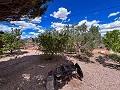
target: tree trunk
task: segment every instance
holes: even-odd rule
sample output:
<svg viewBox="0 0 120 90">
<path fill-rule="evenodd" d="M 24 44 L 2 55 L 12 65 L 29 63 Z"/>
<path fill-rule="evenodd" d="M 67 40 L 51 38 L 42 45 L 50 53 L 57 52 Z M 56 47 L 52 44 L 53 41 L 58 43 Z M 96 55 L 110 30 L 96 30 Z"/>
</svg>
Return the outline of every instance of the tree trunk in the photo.
<svg viewBox="0 0 120 90">
<path fill-rule="evenodd" d="M 3 53 L 0 49 L 0 55 L 3 54 Z"/>
<path fill-rule="evenodd" d="M 11 55 L 13 52 L 13 50 L 10 50 Z"/>
<path fill-rule="evenodd" d="M 81 54 L 80 44 L 78 42 L 76 46 L 77 50 L 77 54 Z"/>
</svg>

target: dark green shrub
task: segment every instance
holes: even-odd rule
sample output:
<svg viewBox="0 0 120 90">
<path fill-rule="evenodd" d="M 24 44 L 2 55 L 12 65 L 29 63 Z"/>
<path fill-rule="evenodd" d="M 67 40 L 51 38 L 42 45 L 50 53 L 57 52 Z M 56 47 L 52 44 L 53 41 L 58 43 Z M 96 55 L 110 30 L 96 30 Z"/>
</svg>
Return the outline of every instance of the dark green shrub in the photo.
<svg viewBox="0 0 120 90">
<path fill-rule="evenodd" d="M 47 54 L 46 59 L 49 58 L 47 59 L 52 59 L 54 56 L 55 55 L 58 53 L 64 52 L 65 49 L 66 51 L 66 47 L 68 39 L 68 35 L 66 34 L 62 34 L 58 32 L 54 31 L 46 31 L 46 32 L 41 34 L 38 36 L 40 47 L 42 47 L 42 51 L 43 51 L 46 56 Z"/>
</svg>

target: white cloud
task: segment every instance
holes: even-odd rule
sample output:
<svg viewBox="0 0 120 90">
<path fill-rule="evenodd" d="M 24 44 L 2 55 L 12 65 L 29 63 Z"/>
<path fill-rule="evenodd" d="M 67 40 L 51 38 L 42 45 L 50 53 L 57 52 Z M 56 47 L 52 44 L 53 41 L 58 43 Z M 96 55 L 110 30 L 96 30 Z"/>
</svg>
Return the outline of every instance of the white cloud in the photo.
<svg viewBox="0 0 120 90">
<path fill-rule="evenodd" d="M 27 20 L 33 23 L 40 23 L 42 18 L 40 17 L 35 17 L 34 19 L 30 19 L 26 16 L 25 15 L 21 17 L 23 18 L 20 18 L 22 21 Z"/>
<path fill-rule="evenodd" d="M 99 26 L 102 37 L 105 33 L 106 34 L 107 31 L 114 31 L 112 30 L 116 29 L 120 30 L 120 21 L 118 20 L 115 21 L 110 23 L 102 24 L 98 24 L 101 22 L 96 20 L 91 21 L 85 20 L 81 20 L 83 21 L 80 21 L 78 25 L 82 25 L 83 23 L 87 23 L 86 24 L 88 28 L 88 29 L 92 26 L 90 25 Z"/>
<path fill-rule="evenodd" d="M 111 29 L 116 28 L 120 28 L 120 21 L 116 20 L 118 21 L 116 21 L 109 23 L 105 24 L 101 24 L 100 27 L 102 29 Z"/>
<path fill-rule="evenodd" d="M 120 17 L 118 17 L 113 20 L 116 20 L 120 21 Z"/>
<path fill-rule="evenodd" d="M 30 32 L 28 33 L 31 34 L 35 36 L 36 36 L 40 33 Z"/>
<path fill-rule="evenodd" d="M 41 29 L 37 32 L 43 33 L 46 31 Z"/>
<path fill-rule="evenodd" d="M 101 35 L 104 36 L 102 35 L 106 34 L 107 31 L 113 31 L 115 29 L 120 30 L 120 21 L 119 20 L 109 23 L 104 24 L 100 24 L 100 21 L 95 20 L 91 21 L 85 20 L 83 20 L 79 22 L 78 25 L 79 26 L 83 24 L 83 23 L 87 23 L 86 24 L 88 28 L 88 29 L 92 26 L 90 25 L 99 26 Z M 51 27 L 54 28 L 59 31 L 62 30 L 65 25 L 66 25 L 68 24 L 58 23 L 59 22 L 55 23 L 55 21 L 53 24 L 53 21 Z M 70 24 L 69 23 L 69 25 L 70 25 Z"/>
<path fill-rule="evenodd" d="M 108 18 L 114 16 L 118 15 L 119 13 L 120 15 L 120 12 L 116 12 L 109 14 Z"/>
<path fill-rule="evenodd" d="M 62 29 L 63 29 L 63 28 L 66 24 L 55 22 L 57 23 L 54 22 L 53 24 L 53 21 L 51 27 L 56 29 L 58 31 Z"/>
<path fill-rule="evenodd" d="M 32 36 L 30 35 L 24 35 L 26 36 L 21 38 L 30 38 Z"/>
<path fill-rule="evenodd" d="M 62 20 L 66 20 L 68 15 L 71 14 L 71 11 L 69 11 L 65 8 L 61 7 L 62 8 L 59 8 L 57 12 L 55 12 L 52 14 L 49 15 L 55 18 L 58 18 Z"/>
<path fill-rule="evenodd" d="M 36 17 L 35 19 L 31 19 L 31 22 L 34 23 L 40 23 L 41 21 L 41 17 Z"/>
<path fill-rule="evenodd" d="M 2 24 L 0 24 L 0 30 L 4 31 L 4 32 L 8 31 L 6 32 L 10 32 L 12 28 L 14 29 L 18 27 L 10 27 L 6 25 Z"/>
<path fill-rule="evenodd" d="M 35 24 L 30 22 L 22 21 L 12 21 L 9 23 L 14 24 L 18 26 L 19 26 L 20 29 L 24 30 L 29 29 L 38 30 L 42 27 L 38 25 L 38 26 Z"/>
<path fill-rule="evenodd" d="M 84 23 L 87 25 L 88 29 L 92 26 L 90 25 L 99 26 L 99 22 L 101 22 L 96 20 L 90 21 L 87 20 L 83 20 L 79 22 L 78 25 L 79 26 L 83 24 Z"/>
<path fill-rule="evenodd" d="M 120 30 L 120 20 L 119 22 L 118 20 L 113 22 L 105 24 L 100 24 L 99 26 L 101 30 L 100 31 L 103 36 L 107 31 L 113 31 L 115 29 Z"/>
</svg>

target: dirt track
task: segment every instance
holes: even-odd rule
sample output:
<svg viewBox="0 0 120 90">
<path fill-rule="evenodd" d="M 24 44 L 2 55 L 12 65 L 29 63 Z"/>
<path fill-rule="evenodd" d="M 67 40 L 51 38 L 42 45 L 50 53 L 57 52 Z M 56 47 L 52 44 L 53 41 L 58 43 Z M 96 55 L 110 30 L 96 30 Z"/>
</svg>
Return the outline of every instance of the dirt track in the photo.
<svg viewBox="0 0 120 90">
<path fill-rule="evenodd" d="M 80 64 L 78 65 L 80 65 L 82 69 L 84 74 L 84 78 L 83 81 L 80 81 L 76 79 L 71 80 L 69 83 L 70 84 L 65 85 L 61 90 L 120 90 L 120 70 L 111 69 L 106 67 L 104 67 L 101 65 L 97 63 L 90 63 L 88 64 L 84 62 L 80 62 L 73 58 L 71 58 L 72 61 L 76 63 L 76 62 Z"/>
<path fill-rule="evenodd" d="M 18 57 L 17 59 L 13 59 L 16 57 L 10 57 L 12 58 L 10 61 L 8 57 L 1 60 L 0 58 L 0 90 L 45 90 L 45 81 L 44 79 L 46 78 L 47 74 L 50 70 L 52 70 L 57 66 L 68 61 L 64 58 L 56 57 L 55 59 L 59 61 L 53 61 L 46 63 L 46 61 L 42 61 L 40 60 L 41 58 L 38 51 L 33 50 L 29 50 L 27 51 L 29 52 L 19 56 Z M 83 71 L 84 75 L 84 77 L 83 81 L 78 81 L 80 80 L 73 79 L 67 84 L 60 89 L 61 90 L 119 90 L 120 86 L 120 72 L 119 70 L 107 68 L 97 63 L 89 63 L 81 62 L 74 58 L 70 58 L 68 57 L 69 60 L 74 62 L 74 63 L 78 62 L 81 67 Z M 5 62 L 2 61 L 6 60 L 5 61 Z"/>
</svg>

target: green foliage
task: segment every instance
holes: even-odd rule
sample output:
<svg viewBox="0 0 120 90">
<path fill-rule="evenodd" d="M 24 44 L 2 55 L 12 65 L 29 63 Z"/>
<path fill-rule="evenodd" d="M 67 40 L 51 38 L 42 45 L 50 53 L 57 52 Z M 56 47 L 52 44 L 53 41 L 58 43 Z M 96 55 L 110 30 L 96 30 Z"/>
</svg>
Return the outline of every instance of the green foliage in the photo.
<svg viewBox="0 0 120 90">
<path fill-rule="evenodd" d="M 118 30 L 115 30 L 107 32 L 105 36 L 103 38 L 103 42 L 105 46 L 107 49 L 111 49 L 116 52 L 120 52 L 120 31 Z"/>
<path fill-rule="evenodd" d="M 22 34 L 22 33 L 21 29 L 12 29 L 11 34 L 17 38 L 20 39 Z"/>
<path fill-rule="evenodd" d="M 1 49 L 2 47 L 3 49 L 3 43 L 1 39 L 1 35 L 5 33 L 2 31 L 0 31 L 0 54 L 2 54 L 3 53 Z"/>
<path fill-rule="evenodd" d="M 68 40 L 68 35 L 67 34 L 63 34 L 56 31 L 46 31 L 46 32 L 39 35 L 38 37 L 40 45 L 43 47 L 42 51 L 46 54 L 51 55 L 52 58 L 54 56 L 52 55 L 63 52 L 66 48 L 66 47 Z"/>
<path fill-rule="evenodd" d="M 76 52 L 78 49 L 79 54 L 81 54 L 82 54 L 84 59 L 84 56 L 87 57 L 86 60 L 89 60 L 87 59 L 88 57 L 92 56 L 91 52 L 89 51 L 95 48 L 97 48 L 97 47 L 101 42 L 101 35 L 99 31 L 99 27 L 95 26 L 91 26 L 91 27 L 88 31 L 88 29 L 85 23 L 84 23 L 80 26 L 79 26 L 75 24 L 71 26 L 67 25 L 68 26 L 64 26 L 64 28 L 58 32 L 58 31 L 55 30 L 47 31 L 44 33 L 40 34 L 38 38 L 39 40 L 40 46 L 42 46 L 42 51 L 46 54 L 48 58 L 53 56 L 55 54 L 63 52 L 63 51 L 68 52 Z M 81 53 L 80 52 L 81 50 Z"/>
<path fill-rule="evenodd" d="M 20 18 L 33 18 L 42 16 L 44 14 L 48 7 L 48 3 L 51 1 L 54 1 L 52 0 L 1 0 L 0 3 L 0 21 L 9 20 L 7 19 L 12 20 L 20 20 Z"/>
<path fill-rule="evenodd" d="M 83 46 L 88 49 L 90 50 L 94 50 L 92 49 L 97 48 L 97 45 L 98 47 L 101 42 L 101 35 L 99 31 L 99 27 L 98 26 L 94 26 L 92 25 L 88 32 L 85 34 L 84 39 L 85 44 Z"/>
<path fill-rule="evenodd" d="M 86 25 L 84 22 L 81 26 L 75 25 L 71 26 L 73 27 L 67 26 L 63 29 L 66 33 L 68 33 L 70 37 L 69 42 L 70 49 L 73 48 L 79 49 L 81 47 L 88 48 L 86 49 L 93 50 L 94 48 L 98 48 L 97 47 L 101 42 L 101 35 L 99 31 L 99 27 L 95 26 L 92 25 L 90 29 L 88 30 Z M 74 47 L 71 47 L 72 46 Z"/>
<path fill-rule="evenodd" d="M 21 41 L 20 36 L 22 33 L 20 29 L 14 29 L 14 31 L 13 29 L 11 33 L 6 33 L 2 34 L 0 39 L 3 43 L 3 47 L 0 49 L 3 51 L 10 51 L 12 53 L 13 50 L 21 49 L 20 48 L 23 44 L 22 39 Z"/>
</svg>

